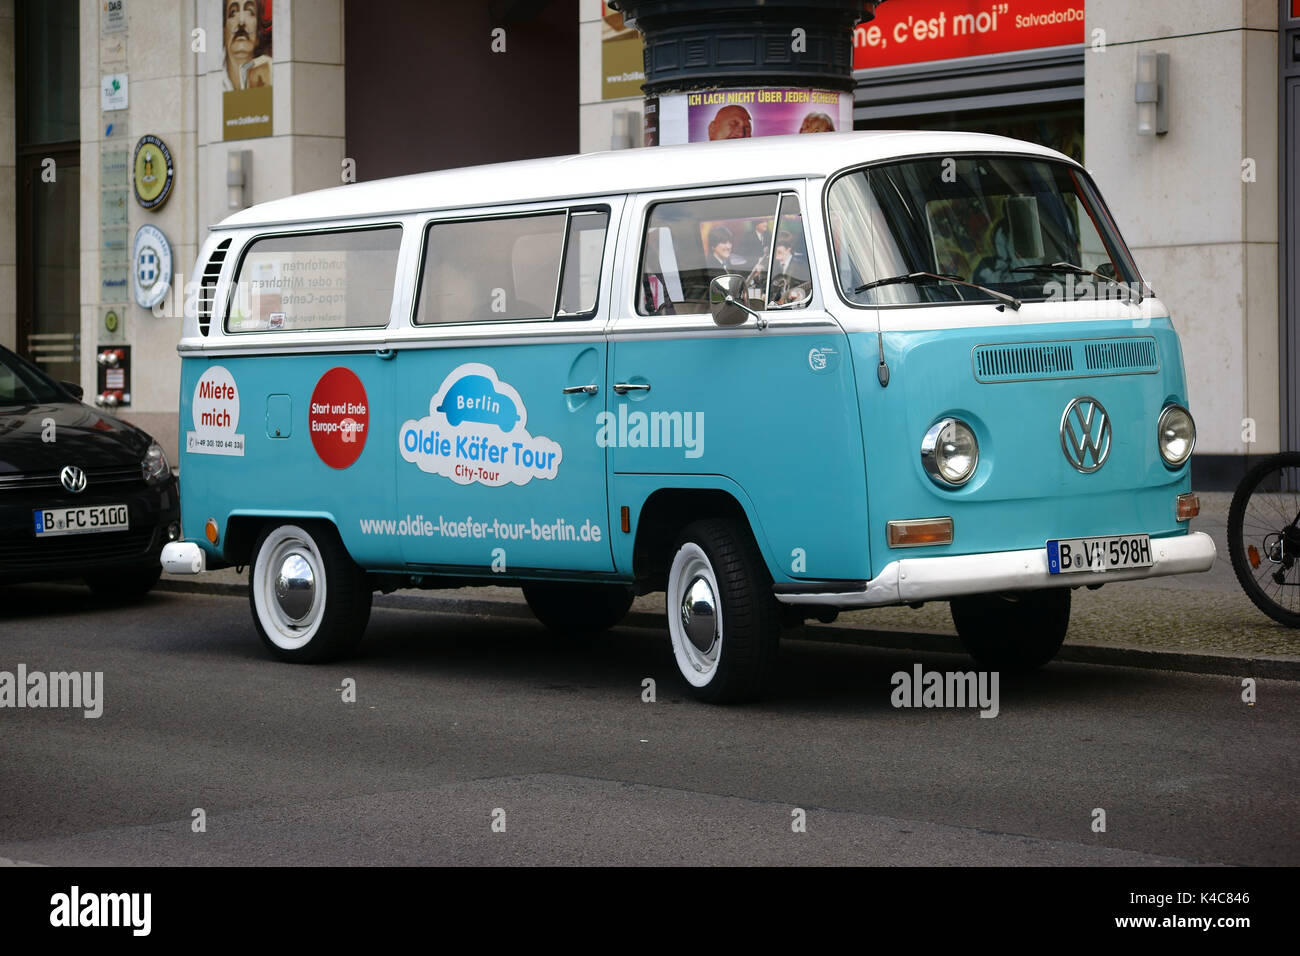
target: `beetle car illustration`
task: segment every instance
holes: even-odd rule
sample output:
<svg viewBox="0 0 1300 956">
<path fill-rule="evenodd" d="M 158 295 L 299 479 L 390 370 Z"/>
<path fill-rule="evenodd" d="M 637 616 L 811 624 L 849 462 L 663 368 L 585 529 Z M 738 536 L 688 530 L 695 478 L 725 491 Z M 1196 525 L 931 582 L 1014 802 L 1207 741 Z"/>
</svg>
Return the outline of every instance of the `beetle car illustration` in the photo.
<svg viewBox="0 0 1300 956">
<path fill-rule="evenodd" d="M 437 410 L 445 415 L 449 424 L 454 427 L 466 421 L 497 425 L 505 433 L 512 431 L 520 417 L 512 400 L 496 391 L 489 379 L 480 375 L 467 375 L 456 382 L 447 392 Z"/>
</svg>

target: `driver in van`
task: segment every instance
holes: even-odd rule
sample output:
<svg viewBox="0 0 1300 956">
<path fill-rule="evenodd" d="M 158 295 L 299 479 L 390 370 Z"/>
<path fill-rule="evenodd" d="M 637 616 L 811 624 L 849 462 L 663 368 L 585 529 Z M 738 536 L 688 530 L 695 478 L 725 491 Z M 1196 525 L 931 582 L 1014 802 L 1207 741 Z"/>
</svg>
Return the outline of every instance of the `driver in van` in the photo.
<svg viewBox="0 0 1300 956">
<path fill-rule="evenodd" d="M 801 245 L 790 230 L 782 230 L 777 236 L 772 264 L 772 282 L 767 291 L 766 305 L 756 305 L 769 309 L 795 305 L 807 299 L 811 290 L 811 276 L 805 255 L 796 253 L 796 246 Z M 758 290 L 750 296 L 762 300 L 762 290 L 767 287 L 765 274 L 766 262 L 759 262 L 748 277 L 746 284 L 748 288 Z"/>
</svg>

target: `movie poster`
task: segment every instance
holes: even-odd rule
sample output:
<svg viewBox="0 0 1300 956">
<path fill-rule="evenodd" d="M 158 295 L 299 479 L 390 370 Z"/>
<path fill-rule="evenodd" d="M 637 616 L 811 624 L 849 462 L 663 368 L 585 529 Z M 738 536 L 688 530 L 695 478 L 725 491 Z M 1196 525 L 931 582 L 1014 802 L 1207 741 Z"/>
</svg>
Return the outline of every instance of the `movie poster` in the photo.
<svg viewBox="0 0 1300 956">
<path fill-rule="evenodd" d="M 657 98 L 657 145 L 792 134 L 846 131 L 853 129 L 853 94 L 803 88 L 745 88 L 712 90 L 661 96 Z"/>
<path fill-rule="evenodd" d="M 221 68 L 224 140 L 241 140 L 272 135 L 272 0 L 220 0 L 222 22 L 222 53 Z"/>
</svg>

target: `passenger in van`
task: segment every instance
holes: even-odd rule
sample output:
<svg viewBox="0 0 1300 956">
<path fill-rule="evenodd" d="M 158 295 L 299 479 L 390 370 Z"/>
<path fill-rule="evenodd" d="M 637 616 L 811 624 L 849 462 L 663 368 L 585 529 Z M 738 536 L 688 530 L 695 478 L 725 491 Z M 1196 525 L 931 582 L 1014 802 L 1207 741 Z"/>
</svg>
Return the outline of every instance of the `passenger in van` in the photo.
<svg viewBox="0 0 1300 956">
<path fill-rule="evenodd" d="M 754 263 L 764 262 L 769 258 L 772 220 L 765 218 L 753 223 L 747 231 L 745 236 L 738 245 L 737 254 Z"/>
<path fill-rule="evenodd" d="M 711 279 L 721 275 L 735 273 L 748 263 L 743 257 L 733 255 L 733 233 L 728 227 L 719 225 L 710 229 L 707 240 L 710 253 L 708 267 L 712 274 Z"/>
<path fill-rule="evenodd" d="M 437 263 L 424 285 L 421 307 L 421 321 L 435 323 L 477 321 L 489 318 L 487 294 L 476 288 L 476 283 L 470 271 L 456 262 L 444 259 Z"/>
<path fill-rule="evenodd" d="M 675 309 L 663 271 L 659 249 L 659 230 L 651 229 L 647 232 L 643 271 L 641 282 L 641 313 L 653 315 L 675 314 Z"/>
<path fill-rule="evenodd" d="M 769 296 L 769 309 L 796 304 L 809 297 L 811 289 L 811 276 L 805 256 L 795 254 L 796 240 L 790 231 L 782 231 L 777 237 L 772 268 L 772 280 Z"/>
</svg>

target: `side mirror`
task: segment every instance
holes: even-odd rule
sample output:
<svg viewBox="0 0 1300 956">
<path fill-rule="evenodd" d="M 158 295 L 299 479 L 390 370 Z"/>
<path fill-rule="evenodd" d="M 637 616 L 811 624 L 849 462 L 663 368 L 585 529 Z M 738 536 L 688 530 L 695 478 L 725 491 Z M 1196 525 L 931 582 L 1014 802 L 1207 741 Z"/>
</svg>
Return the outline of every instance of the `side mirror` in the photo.
<svg viewBox="0 0 1300 956">
<path fill-rule="evenodd" d="M 64 381 L 59 383 L 77 400 L 80 401 L 84 398 L 84 389 L 78 384 Z"/>
<path fill-rule="evenodd" d="M 766 323 L 757 312 L 744 304 L 744 277 L 737 274 L 726 274 L 713 279 L 710 284 L 709 291 L 710 312 L 716 325 L 720 327 L 734 327 L 744 325 L 751 315 L 757 320 L 760 329 L 765 327 Z"/>
</svg>

